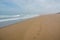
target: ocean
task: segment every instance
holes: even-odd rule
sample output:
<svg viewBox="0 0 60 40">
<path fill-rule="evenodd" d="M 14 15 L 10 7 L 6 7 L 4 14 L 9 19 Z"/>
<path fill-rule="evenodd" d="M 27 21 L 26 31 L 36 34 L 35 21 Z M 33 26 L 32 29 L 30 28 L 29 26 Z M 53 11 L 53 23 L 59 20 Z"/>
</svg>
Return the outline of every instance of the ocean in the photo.
<svg viewBox="0 0 60 40">
<path fill-rule="evenodd" d="M 32 15 L 0 15 L 0 28 L 6 27 L 7 26 L 13 24 L 24 21 L 25 20 L 38 16 L 40 15 L 38 15 L 34 14 L 36 15 L 30 14 Z"/>
</svg>

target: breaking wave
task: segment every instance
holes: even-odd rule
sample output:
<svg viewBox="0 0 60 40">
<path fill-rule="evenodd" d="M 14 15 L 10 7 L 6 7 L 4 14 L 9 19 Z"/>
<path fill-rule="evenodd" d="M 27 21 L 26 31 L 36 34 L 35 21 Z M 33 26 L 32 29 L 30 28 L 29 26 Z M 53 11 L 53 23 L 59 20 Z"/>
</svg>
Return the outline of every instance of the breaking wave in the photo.
<svg viewBox="0 0 60 40">
<path fill-rule="evenodd" d="M 6 19 L 0 20 L 0 22 L 2 22 L 14 20 L 19 20 L 21 18 L 9 18 L 11 19 Z"/>
<path fill-rule="evenodd" d="M 29 15 L 31 16 L 27 15 L 20 17 L 20 15 L 14 15 L 12 16 L 0 16 L 0 21 L 1 22 L 10 21 L 15 20 L 24 19 L 22 20 L 32 18 L 40 15 Z M 6 19 L 4 19 L 4 18 L 8 18 Z M 3 18 L 2 20 L 1 18 Z M 12 18 L 9 18 L 10 17 Z"/>
<path fill-rule="evenodd" d="M 19 17 L 21 15 L 0 15 L 0 18 L 12 18 Z"/>
</svg>

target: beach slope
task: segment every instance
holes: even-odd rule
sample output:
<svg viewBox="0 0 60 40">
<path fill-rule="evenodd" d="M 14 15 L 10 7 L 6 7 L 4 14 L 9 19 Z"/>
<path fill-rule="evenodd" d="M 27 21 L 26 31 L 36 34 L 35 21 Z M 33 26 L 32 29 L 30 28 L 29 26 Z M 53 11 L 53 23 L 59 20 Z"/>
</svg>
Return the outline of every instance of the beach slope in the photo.
<svg viewBox="0 0 60 40">
<path fill-rule="evenodd" d="M 45 15 L 34 18 L 27 20 L 26 21 L 17 23 L 12 25 L 6 26 L 8 27 L 2 28 L 0 30 L 0 40 L 60 40 L 60 14 L 52 14 L 48 15 Z"/>
</svg>

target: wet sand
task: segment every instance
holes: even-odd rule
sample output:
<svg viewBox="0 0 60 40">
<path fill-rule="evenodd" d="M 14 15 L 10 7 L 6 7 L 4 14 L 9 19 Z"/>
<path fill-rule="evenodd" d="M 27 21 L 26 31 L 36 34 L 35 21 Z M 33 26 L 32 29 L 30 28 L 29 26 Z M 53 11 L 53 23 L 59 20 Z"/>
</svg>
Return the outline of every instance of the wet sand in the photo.
<svg viewBox="0 0 60 40">
<path fill-rule="evenodd" d="M 52 15 L 47 15 L 41 16 L 31 19 L 27 20 L 23 22 L 15 23 L 17 24 L 10 25 L 4 28 L 1 28 L 0 31 L 0 40 L 60 40 L 60 14 L 50 14 Z"/>
</svg>

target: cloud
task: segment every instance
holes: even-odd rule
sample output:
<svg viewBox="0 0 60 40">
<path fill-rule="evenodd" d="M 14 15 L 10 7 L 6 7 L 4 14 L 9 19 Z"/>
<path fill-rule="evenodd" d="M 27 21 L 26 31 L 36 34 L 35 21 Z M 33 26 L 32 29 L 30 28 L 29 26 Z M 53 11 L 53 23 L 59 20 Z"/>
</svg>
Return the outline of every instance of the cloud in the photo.
<svg viewBox="0 0 60 40">
<path fill-rule="evenodd" d="M 60 10 L 60 0 L 2 0 L 0 3 L 0 11 L 13 11 L 14 12 L 15 10 L 17 14 L 19 12 L 22 13 L 32 13 L 36 14 L 41 13 L 48 13 L 59 12 Z M 7 9 L 8 10 L 6 10 L 6 9 Z"/>
<path fill-rule="evenodd" d="M 0 11 L 18 11 L 19 7 L 18 9 L 18 5 L 11 1 L 7 0 L 3 0 L 1 1 L 0 2 Z"/>
</svg>

